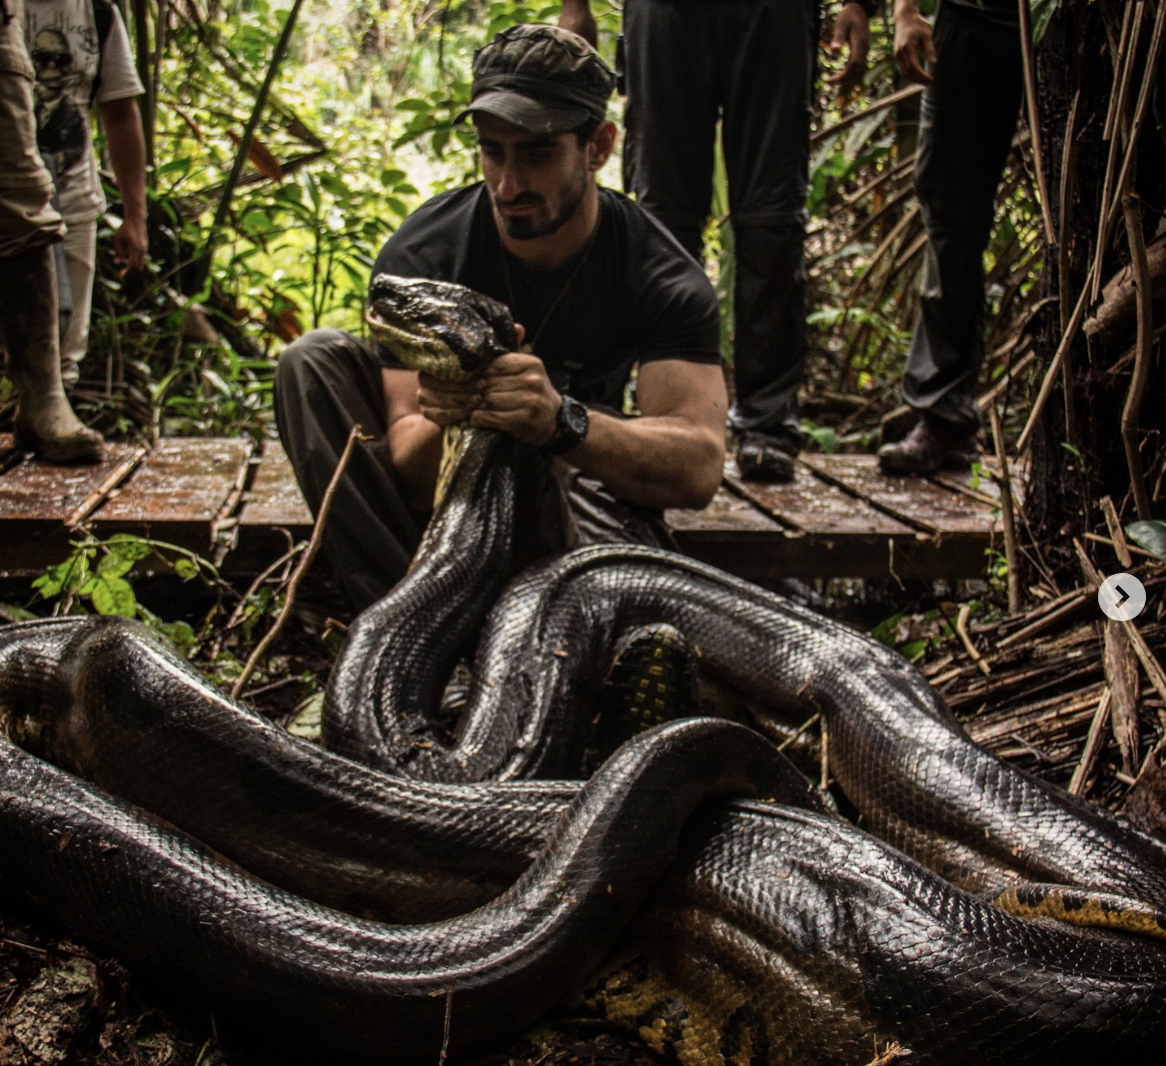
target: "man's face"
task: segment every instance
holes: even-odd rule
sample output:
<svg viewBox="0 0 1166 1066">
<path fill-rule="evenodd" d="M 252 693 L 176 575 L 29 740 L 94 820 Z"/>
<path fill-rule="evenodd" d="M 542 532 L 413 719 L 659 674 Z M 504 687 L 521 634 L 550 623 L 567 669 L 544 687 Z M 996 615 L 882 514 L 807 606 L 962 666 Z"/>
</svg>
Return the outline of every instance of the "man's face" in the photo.
<svg viewBox="0 0 1166 1066">
<path fill-rule="evenodd" d="M 483 176 L 497 216 L 509 237 L 519 240 L 533 239 L 554 233 L 574 217 L 584 197 L 591 175 L 587 145 L 581 145 L 574 131 L 543 137 L 530 134 L 492 115 L 480 113 L 474 116 L 480 149 Z"/>
</svg>

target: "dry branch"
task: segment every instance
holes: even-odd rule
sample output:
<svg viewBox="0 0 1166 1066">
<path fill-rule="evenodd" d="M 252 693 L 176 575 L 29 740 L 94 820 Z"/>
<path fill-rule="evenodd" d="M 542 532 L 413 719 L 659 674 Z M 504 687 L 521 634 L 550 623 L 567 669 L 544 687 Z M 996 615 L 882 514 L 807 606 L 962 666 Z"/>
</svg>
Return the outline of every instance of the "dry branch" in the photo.
<svg viewBox="0 0 1166 1066">
<path fill-rule="evenodd" d="M 256 647 L 247 661 L 241 674 L 232 687 L 231 697 L 237 699 L 258 663 L 279 634 L 293 609 L 299 585 L 310 566 L 321 544 L 324 530 L 334 497 L 355 445 L 361 434 L 361 427 L 358 423 L 352 427 L 345 446 L 322 499 L 319 511 L 308 544 L 289 581 L 283 606 L 274 623 Z"/>
</svg>

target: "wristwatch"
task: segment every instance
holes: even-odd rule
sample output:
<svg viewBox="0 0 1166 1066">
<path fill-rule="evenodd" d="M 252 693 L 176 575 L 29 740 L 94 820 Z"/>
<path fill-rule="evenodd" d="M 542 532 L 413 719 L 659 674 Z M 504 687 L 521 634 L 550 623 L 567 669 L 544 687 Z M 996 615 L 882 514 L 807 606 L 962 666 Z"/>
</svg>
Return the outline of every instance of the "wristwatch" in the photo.
<svg viewBox="0 0 1166 1066">
<path fill-rule="evenodd" d="M 562 402 L 557 416 L 555 430 L 551 437 L 543 447 L 552 455 L 560 455 L 576 447 L 585 437 L 589 428 L 589 415 L 586 406 L 564 392 L 561 396 Z"/>
</svg>

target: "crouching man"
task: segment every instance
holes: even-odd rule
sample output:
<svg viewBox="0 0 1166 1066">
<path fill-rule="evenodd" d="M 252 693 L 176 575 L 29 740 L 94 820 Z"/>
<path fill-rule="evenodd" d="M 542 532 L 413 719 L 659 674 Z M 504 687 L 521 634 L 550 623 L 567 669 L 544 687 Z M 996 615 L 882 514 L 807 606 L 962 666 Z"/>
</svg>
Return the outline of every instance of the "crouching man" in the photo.
<svg viewBox="0 0 1166 1066">
<path fill-rule="evenodd" d="M 353 455 L 333 504 L 323 545 L 337 578 L 355 610 L 376 602 L 405 572 L 431 505 L 445 425 L 465 419 L 561 457 L 554 470 L 566 508 L 557 548 L 630 539 L 668 545 L 660 511 L 667 507 L 704 507 L 721 481 L 727 400 L 719 353 L 719 317 L 715 294 L 699 266 L 663 227 L 626 197 L 597 185 L 596 175 L 612 151 L 616 130 L 604 115 L 615 77 L 584 39 L 556 27 L 525 25 L 504 30 L 475 56 L 471 104 L 463 116 L 475 122 L 484 181 L 439 195 L 418 209 L 385 244 L 372 272 L 463 283 L 507 305 L 524 329 L 524 351 L 505 354 L 472 383 L 449 384 L 408 371 L 382 347 L 373 356 L 357 338 L 333 329 L 310 332 L 283 351 L 276 377 L 276 412 L 280 435 L 309 504 L 315 512 L 354 422 L 374 436 Z M 633 370 L 639 418 L 620 416 Z"/>
</svg>

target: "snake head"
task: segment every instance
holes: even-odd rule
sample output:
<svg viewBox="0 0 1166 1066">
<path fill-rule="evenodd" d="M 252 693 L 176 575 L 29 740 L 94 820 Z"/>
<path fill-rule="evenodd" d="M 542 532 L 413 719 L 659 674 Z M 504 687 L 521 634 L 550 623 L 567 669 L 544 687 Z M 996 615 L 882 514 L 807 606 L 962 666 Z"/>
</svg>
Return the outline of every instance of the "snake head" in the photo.
<svg viewBox="0 0 1166 1066">
<path fill-rule="evenodd" d="M 366 319 L 374 336 L 409 368 L 449 381 L 465 380 L 476 375 L 494 358 L 518 348 L 517 334 L 510 311 L 502 304 L 476 291 L 455 283 L 379 274 L 371 282 Z"/>
</svg>

